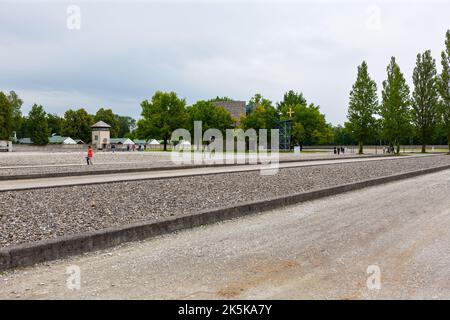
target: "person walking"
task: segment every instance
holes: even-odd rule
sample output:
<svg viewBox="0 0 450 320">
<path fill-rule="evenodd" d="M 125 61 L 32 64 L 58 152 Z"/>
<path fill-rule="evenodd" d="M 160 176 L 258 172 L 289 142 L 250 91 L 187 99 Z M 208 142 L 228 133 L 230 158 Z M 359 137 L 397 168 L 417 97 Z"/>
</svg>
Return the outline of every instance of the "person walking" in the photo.
<svg viewBox="0 0 450 320">
<path fill-rule="evenodd" d="M 92 165 L 92 161 L 93 155 L 92 147 L 90 146 L 89 145 L 86 159 L 87 161 L 87 165 Z"/>
</svg>

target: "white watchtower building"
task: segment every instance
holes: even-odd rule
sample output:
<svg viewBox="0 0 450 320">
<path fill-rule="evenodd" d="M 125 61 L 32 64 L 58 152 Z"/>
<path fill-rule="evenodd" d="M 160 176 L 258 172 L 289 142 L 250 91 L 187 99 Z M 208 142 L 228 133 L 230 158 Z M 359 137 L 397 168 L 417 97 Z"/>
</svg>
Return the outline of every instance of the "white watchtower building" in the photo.
<svg viewBox="0 0 450 320">
<path fill-rule="evenodd" d="M 91 126 L 92 130 L 92 142 L 93 146 L 97 148 L 99 150 L 106 149 L 108 146 L 110 142 L 110 132 L 111 126 L 106 123 L 102 121 L 100 121 Z"/>
</svg>

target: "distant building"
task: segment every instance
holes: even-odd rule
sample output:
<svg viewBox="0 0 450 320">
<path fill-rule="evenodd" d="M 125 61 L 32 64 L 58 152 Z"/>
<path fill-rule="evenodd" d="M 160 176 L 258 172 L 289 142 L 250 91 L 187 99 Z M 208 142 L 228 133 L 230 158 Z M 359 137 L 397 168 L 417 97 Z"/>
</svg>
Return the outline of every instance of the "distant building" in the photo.
<svg viewBox="0 0 450 320">
<path fill-rule="evenodd" d="M 18 143 L 21 144 L 33 144 L 33 141 L 29 138 L 24 137 L 26 138 L 22 138 L 18 140 Z"/>
<path fill-rule="evenodd" d="M 223 107 L 228 111 L 229 111 L 237 126 L 240 122 L 241 117 L 246 115 L 246 105 L 245 101 L 216 101 L 212 103 L 217 106 Z"/>
<path fill-rule="evenodd" d="M 99 150 L 106 149 L 107 147 L 110 143 L 110 132 L 111 126 L 106 123 L 102 121 L 100 121 L 90 127 L 92 128 L 92 144 Z"/>
<path fill-rule="evenodd" d="M 74 145 L 78 143 L 70 137 L 64 137 L 56 135 L 49 137 L 49 144 L 57 144 Z"/>
<path fill-rule="evenodd" d="M 75 140 L 69 137 L 63 137 L 58 135 L 54 135 L 48 138 L 48 143 L 51 144 L 55 144 L 74 145 L 79 143 Z M 25 137 L 18 140 L 18 143 L 21 144 L 34 144 L 30 137 L 29 138 Z M 83 143 L 81 140 L 77 140 L 80 141 Z"/>
<path fill-rule="evenodd" d="M 128 138 L 111 138 L 110 140 L 110 144 L 113 145 L 134 145 L 135 143 L 135 142 Z"/>
<path fill-rule="evenodd" d="M 133 142 L 137 145 L 144 145 L 148 143 L 148 141 L 143 139 L 134 139 Z"/>
</svg>

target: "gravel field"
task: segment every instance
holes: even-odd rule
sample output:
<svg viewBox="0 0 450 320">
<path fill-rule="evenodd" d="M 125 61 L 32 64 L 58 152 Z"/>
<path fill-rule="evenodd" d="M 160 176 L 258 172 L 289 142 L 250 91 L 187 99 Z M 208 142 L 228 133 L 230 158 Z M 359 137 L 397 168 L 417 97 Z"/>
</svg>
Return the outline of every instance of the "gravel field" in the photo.
<svg viewBox="0 0 450 320">
<path fill-rule="evenodd" d="M 156 152 L 132 152 L 128 153 L 124 152 L 122 153 L 97 153 L 94 157 L 94 165 L 90 166 L 85 165 L 85 155 L 80 153 L 35 154 L 32 153 L 0 154 L 0 176 L 10 176 L 36 174 L 78 172 L 94 172 L 100 170 L 143 169 L 158 167 L 167 167 L 179 165 L 181 163 L 172 162 L 170 153 Z M 349 153 L 349 154 L 337 156 L 329 153 L 307 153 L 300 156 L 289 154 L 280 154 L 280 159 L 284 160 L 299 159 L 315 159 L 334 158 L 365 157 Z"/>
<path fill-rule="evenodd" d="M 85 164 L 85 159 L 87 152 L 15 152 L 11 153 L 0 153 L 0 166 L 45 165 L 77 164 Z M 170 153 L 162 152 L 118 152 L 114 153 L 108 152 L 94 152 L 94 160 L 97 162 L 105 162 L 109 163 L 120 162 L 127 162 L 159 160 L 165 160 L 170 159 Z"/>
<path fill-rule="evenodd" d="M 0 153 L 0 167 L 34 165 L 53 165 L 76 164 L 85 164 L 86 152 L 56 152 L 52 153 L 32 152 L 14 152 L 12 153 Z M 94 163 L 114 163 L 137 162 L 170 161 L 171 157 L 171 152 L 118 152 L 114 153 L 110 152 L 94 152 Z M 303 153 L 302 157 L 319 157 L 334 155 L 330 152 L 320 152 L 316 153 Z M 293 156 L 293 153 L 281 153 L 280 157 L 284 158 Z M 344 156 L 353 155 L 348 153 Z"/>
<path fill-rule="evenodd" d="M 0 192 L 0 247 L 89 231 L 146 220 L 154 220 L 191 213 L 199 210 L 235 204 L 245 201 L 261 200 L 266 198 L 322 188 L 378 177 L 427 168 L 450 164 L 450 156 L 435 156 L 420 158 L 403 158 L 392 160 L 384 160 L 361 163 L 345 163 L 322 166 L 281 169 L 276 176 L 262 176 L 257 172 L 244 172 L 154 180 L 123 182 L 105 184 L 22 191 Z"/>
</svg>

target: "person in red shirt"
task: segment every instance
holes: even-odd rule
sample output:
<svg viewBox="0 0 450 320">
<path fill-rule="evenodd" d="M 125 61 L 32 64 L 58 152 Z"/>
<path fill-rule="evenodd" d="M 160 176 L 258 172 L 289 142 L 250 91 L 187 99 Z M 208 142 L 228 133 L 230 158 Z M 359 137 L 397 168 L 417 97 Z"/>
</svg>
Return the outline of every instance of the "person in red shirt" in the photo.
<svg viewBox="0 0 450 320">
<path fill-rule="evenodd" d="M 91 146 L 89 146 L 88 149 L 87 156 L 86 161 L 87 159 L 87 165 L 93 164 L 92 163 L 93 152 Z"/>
</svg>

